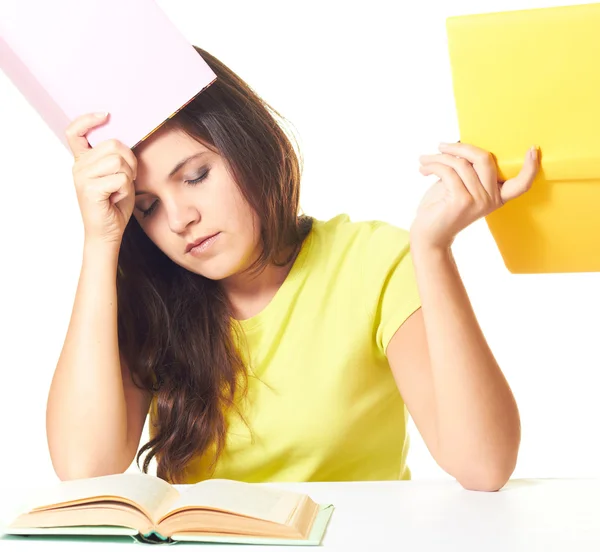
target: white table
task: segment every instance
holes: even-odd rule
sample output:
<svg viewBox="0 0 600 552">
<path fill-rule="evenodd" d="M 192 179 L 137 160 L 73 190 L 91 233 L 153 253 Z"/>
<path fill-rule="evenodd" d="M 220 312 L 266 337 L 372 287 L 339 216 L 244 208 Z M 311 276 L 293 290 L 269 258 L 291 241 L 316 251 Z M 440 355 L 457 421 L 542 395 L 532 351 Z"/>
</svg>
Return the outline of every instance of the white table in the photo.
<svg viewBox="0 0 600 552">
<path fill-rule="evenodd" d="M 485 552 L 555 551 L 574 552 L 600 551 L 600 480 L 538 480 L 511 480 L 499 493 L 482 493 L 463 490 L 457 483 L 426 481 L 286 484 L 282 487 L 306 492 L 318 502 L 333 503 L 336 507 L 322 546 L 326 550 L 373 552 L 391 550 L 403 552 L 436 551 Z M 0 552 L 74 550 L 86 551 L 104 550 L 107 544 L 90 541 L 54 542 L 0 539 Z M 315 548 L 293 547 L 245 547 L 222 545 L 175 544 L 175 550 L 201 547 L 202 551 L 215 550 L 221 552 L 288 551 L 307 552 Z M 5 522 L 22 496 L 19 488 L 0 486 L 0 521 Z M 111 550 L 140 549 L 140 544 L 125 540 L 111 544 Z"/>
</svg>

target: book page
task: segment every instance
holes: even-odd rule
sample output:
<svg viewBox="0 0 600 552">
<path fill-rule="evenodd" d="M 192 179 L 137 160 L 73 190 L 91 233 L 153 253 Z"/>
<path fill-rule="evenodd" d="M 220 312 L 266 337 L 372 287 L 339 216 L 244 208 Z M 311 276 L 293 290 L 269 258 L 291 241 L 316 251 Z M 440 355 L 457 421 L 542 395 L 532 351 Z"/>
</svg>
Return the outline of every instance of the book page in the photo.
<svg viewBox="0 0 600 552">
<path fill-rule="evenodd" d="M 93 478 L 64 481 L 54 486 L 38 492 L 27 502 L 31 504 L 31 510 L 49 509 L 70 503 L 78 503 L 105 500 L 123 499 L 124 502 L 137 506 L 151 519 L 168 504 L 172 503 L 178 499 L 179 493 L 176 489 L 163 480 L 146 474 L 124 473 Z"/>
<path fill-rule="evenodd" d="M 200 508 L 219 510 L 282 524 L 288 523 L 304 495 L 258 484 L 219 479 L 202 481 L 181 492 L 180 498 L 165 511 L 161 519 L 176 511 L 195 507 Z"/>
</svg>

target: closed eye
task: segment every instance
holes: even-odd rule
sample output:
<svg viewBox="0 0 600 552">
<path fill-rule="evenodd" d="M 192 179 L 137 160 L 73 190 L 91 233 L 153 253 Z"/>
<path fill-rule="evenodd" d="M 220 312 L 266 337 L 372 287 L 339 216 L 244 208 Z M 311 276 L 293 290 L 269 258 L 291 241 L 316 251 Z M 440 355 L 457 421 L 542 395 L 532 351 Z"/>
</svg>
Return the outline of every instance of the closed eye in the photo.
<svg viewBox="0 0 600 552">
<path fill-rule="evenodd" d="M 143 217 L 145 218 L 151 215 L 156 208 L 158 204 L 158 200 L 154 202 L 153 202 L 151 206 L 147 209 L 145 210 L 141 210 Z"/>
<path fill-rule="evenodd" d="M 196 178 L 189 180 L 185 180 L 185 183 L 190 186 L 194 186 L 200 183 L 205 180 L 208 176 L 210 172 L 210 167 L 201 174 Z M 142 214 L 144 218 L 148 217 L 154 212 L 158 205 L 159 201 L 157 199 L 149 208 L 145 210 L 141 210 Z"/>
<path fill-rule="evenodd" d="M 201 182 L 207 178 L 210 172 L 210 169 L 205 170 L 201 175 L 194 179 L 190 180 L 185 180 L 186 184 L 193 186 L 200 183 Z"/>
</svg>

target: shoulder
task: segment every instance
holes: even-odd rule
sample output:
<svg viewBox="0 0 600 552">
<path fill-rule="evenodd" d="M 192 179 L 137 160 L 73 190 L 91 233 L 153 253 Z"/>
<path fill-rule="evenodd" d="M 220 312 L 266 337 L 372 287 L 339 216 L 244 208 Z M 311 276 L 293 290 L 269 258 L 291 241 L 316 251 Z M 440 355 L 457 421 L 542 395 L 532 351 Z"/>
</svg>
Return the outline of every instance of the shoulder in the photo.
<svg viewBox="0 0 600 552">
<path fill-rule="evenodd" d="M 347 215 L 339 215 L 327 221 L 314 221 L 311 233 L 311 261 L 308 272 L 330 294 L 334 292 L 345 301 L 358 306 L 371 324 L 378 347 L 384 352 L 391 337 L 407 317 L 419 307 L 420 299 L 410 252 L 410 234 L 408 230 L 387 222 L 374 220 L 352 222 Z"/>
<path fill-rule="evenodd" d="M 409 231 L 403 228 L 381 220 L 352 221 L 347 214 L 340 214 L 328 220 L 314 220 L 313 224 L 311 240 L 316 249 L 326 254 L 341 257 L 354 256 L 367 257 L 396 256 L 407 252 L 409 247 Z"/>
</svg>

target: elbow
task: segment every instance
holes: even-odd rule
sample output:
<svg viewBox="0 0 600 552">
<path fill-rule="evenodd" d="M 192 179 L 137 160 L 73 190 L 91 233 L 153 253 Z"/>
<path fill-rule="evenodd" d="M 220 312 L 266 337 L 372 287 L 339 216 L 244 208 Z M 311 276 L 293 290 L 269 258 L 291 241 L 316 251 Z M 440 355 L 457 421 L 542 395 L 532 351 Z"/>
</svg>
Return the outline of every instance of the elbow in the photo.
<svg viewBox="0 0 600 552">
<path fill-rule="evenodd" d="M 466 490 L 482 492 L 496 492 L 503 488 L 510 478 L 510 475 L 502 472 L 488 472 L 490 473 L 472 474 L 456 478 L 457 480 L 462 487 Z"/>
<path fill-rule="evenodd" d="M 446 471 L 457 480 L 462 487 L 467 490 L 485 492 L 495 492 L 501 490 L 508 482 L 512 476 L 516 467 L 520 445 L 520 428 L 508 438 L 490 448 L 480 448 L 472 450 L 467 454 L 452 457 Z"/>
<path fill-rule="evenodd" d="M 516 449 L 502 455 L 495 455 L 491 457 L 477 459 L 469 458 L 455 459 L 452 466 L 447 466 L 445 471 L 454 478 L 465 490 L 485 492 L 496 492 L 503 488 L 509 480 L 514 472 L 517 462 L 518 448 L 514 448 Z"/>
<path fill-rule="evenodd" d="M 95 469 L 79 469 L 75 468 L 65 469 L 55 469 L 55 472 L 60 481 L 64 482 L 74 480 L 91 478 L 124 473 L 126 469 L 107 469 L 103 470 Z"/>
<path fill-rule="evenodd" d="M 54 468 L 55 473 L 60 481 L 64 482 L 81 479 L 88 479 L 86 478 L 95 477 L 93 473 L 80 470 L 81 471 L 71 469 L 61 468 Z"/>
<path fill-rule="evenodd" d="M 107 469 L 89 468 L 85 466 L 70 466 L 66 467 L 54 467 L 55 472 L 60 481 L 64 482 L 67 481 L 92 478 L 123 473 L 126 469 Z"/>
<path fill-rule="evenodd" d="M 455 477 L 459 484 L 466 490 L 484 492 L 496 492 L 503 488 L 509 480 L 513 473 L 516 465 L 516 457 L 503 461 L 489 462 L 478 465 L 469 465 L 467 469 L 457 470 Z"/>
<path fill-rule="evenodd" d="M 85 479 L 123 473 L 129 468 L 130 463 L 124 462 L 101 462 L 85 460 L 80 458 L 63 458 L 52 461 L 54 471 L 61 482 L 80 479 Z"/>
<path fill-rule="evenodd" d="M 61 441 L 53 441 L 49 437 L 48 441 L 51 464 L 56 475 L 60 481 L 67 481 L 79 479 L 86 479 L 123 473 L 130 467 L 135 458 L 136 449 L 129 447 L 122 449 L 112 449 L 106 448 L 100 453 L 96 450 L 91 450 L 87 447 L 79 443 L 72 443 Z"/>
</svg>

